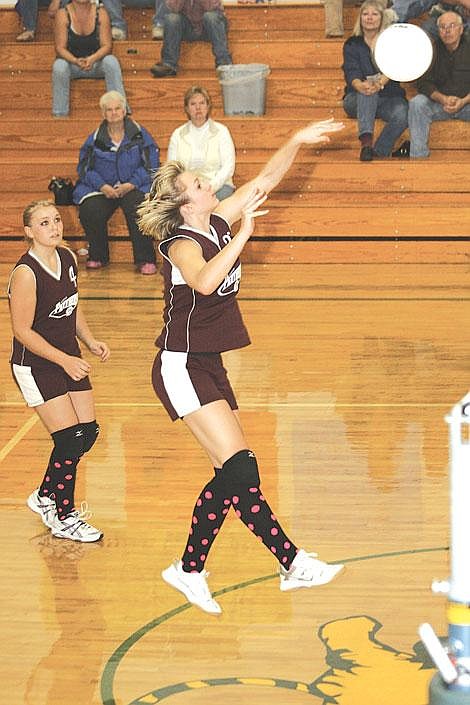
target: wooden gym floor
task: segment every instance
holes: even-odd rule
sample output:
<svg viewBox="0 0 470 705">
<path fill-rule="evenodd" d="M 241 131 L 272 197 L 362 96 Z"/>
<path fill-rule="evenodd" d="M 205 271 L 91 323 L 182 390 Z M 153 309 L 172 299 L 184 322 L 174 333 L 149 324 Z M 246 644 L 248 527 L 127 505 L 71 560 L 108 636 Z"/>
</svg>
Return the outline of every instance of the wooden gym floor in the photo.
<svg viewBox="0 0 470 705">
<path fill-rule="evenodd" d="M 296 543 L 330 561 L 345 561 L 347 570 L 328 587 L 280 594 L 275 561 L 231 514 L 208 559 L 209 583 L 225 612 L 216 619 L 189 605 L 160 579 L 160 570 L 181 553 L 194 498 L 211 473 L 211 466 L 181 423 L 171 424 L 153 394 L 149 376 L 162 306 L 160 277 L 141 278 L 130 265 L 116 264 L 101 272 L 81 272 L 81 301 L 93 331 L 112 346 L 112 359 L 106 364 L 93 363 L 93 380 L 102 437 L 80 466 L 77 498 L 89 500 L 95 524 L 104 530 L 104 541 L 90 546 L 53 539 L 24 502 L 41 478 L 50 450 L 49 438 L 32 411 L 25 408 L 10 377 L 8 362 L 10 339 L 5 287 L 11 265 L 0 264 L 1 386 L 0 399 L 0 534 L 2 658 L 0 662 L 2 701 L 17 705 L 151 705 L 165 700 L 176 705 L 426 705 L 428 682 L 433 672 L 418 644 L 417 626 L 429 620 L 440 635 L 446 634 L 445 600 L 431 595 L 431 580 L 448 576 L 448 436 L 444 415 L 468 390 L 470 340 L 468 264 L 376 264 L 247 265 L 239 301 L 254 342 L 248 349 L 225 356 L 251 447 L 257 451 L 264 492 Z"/>
</svg>

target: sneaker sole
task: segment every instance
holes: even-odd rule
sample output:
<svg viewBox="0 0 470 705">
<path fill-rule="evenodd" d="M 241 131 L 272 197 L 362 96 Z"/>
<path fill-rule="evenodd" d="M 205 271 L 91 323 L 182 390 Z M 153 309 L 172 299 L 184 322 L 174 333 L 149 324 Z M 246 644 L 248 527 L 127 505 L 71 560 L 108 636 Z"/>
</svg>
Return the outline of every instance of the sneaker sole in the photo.
<svg viewBox="0 0 470 705">
<path fill-rule="evenodd" d="M 194 600 L 193 594 L 189 588 L 183 584 L 181 582 L 174 567 L 170 566 L 169 568 L 165 569 L 160 573 L 165 582 L 183 594 L 190 603 L 198 607 L 205 612 L 209 614 L 216 615 L 220 614 L 221 610 L 219 605 L 220 612 L 208 610 L 198 602 Z"/>
<path fill-rule="evenodd" d="M 317 581 L 316 582 L 312 581 L 293 580 L 281 579 L 280 588 L 281 591 L 288 591 L 303 588 L 309 588 L 327 584 L 333 580 L 339 573 L 343 571 L 345 567 L 344 564 L 334 564 L 329 567 L 333 570 L 327 572 L 324 578 Z"/>
<path fill-rule="evenodd" d="M 87 543 L 91 543 L 96 542 L 102 539 L 104 535 L 103 533 L 100 533 L 95 536 L 91 537 L 68 536 L 61 533 L 55 533 L 51 528 L 51 532 L 54 537 L 59 538 L 65 540 L 70 540 L 78 542 Z"/>
<path fill-rule="evenodd" d="M 40 509 L 37 505 L 35 497 L 32 495 L 30 495 L 27 500 L 27 505 L 31 511 L 39 515 L 43 523 L 47 528 L 52 529 L 52 523 L 48 523 L 42 513 Z"/>
</svg>

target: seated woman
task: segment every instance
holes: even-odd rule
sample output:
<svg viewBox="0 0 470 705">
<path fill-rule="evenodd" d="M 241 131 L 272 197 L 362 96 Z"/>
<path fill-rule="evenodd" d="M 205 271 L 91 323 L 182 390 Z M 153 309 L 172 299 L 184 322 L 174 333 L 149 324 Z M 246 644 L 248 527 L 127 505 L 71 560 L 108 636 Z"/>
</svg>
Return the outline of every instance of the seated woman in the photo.
<svg viewBox="0 0 470 705">
<path fill-rule="evenodd" d="M 82 78 L 105 78 L 107 91 L 115 90 L 125 96 L 120 64 L 117 58 L 112 55 L 112 43 L 110 19 L 104 7 L 95 4 L 94 0 L 71 0 L 66 6 L 57 11 L 54 24 L 55 46 L 57 56 L 52 68 L 52 89 L 53 95 L 52 114 L 57 117 L 68 116 L 70 108 L 70 80 Z"/>
<path fill-rule="evenodd" d="M 168 152 L 168 161 L 178 161 L 182 163 L 186 170 L 197 171 L 210 185 L 219 201 L 231 195 L 235 189 L 232 179 L 235 167 L 235 148 L 228 128 L 222 124 L 214 121 L 209 117 L 212 105 L 209 93 L 202 87 L 194 86 L 186 91 L 184 98 L 184 109 L 189 121 L 175 130 L 170 137 Z"/>
<path fill-rule="evenodd" d="M 155 253 L 152 241 L 142 234 L 136 223 L 136 208 L 143 200 L 151 185 L 151 174 L 159 165 L 159 150 L 148 131 L 126 116 L 126 101 L 118 91 L 109 91 L 100 98 L 100 106 L 104 119 L 96 131 L 90 135 L 81 147 L 78 168 L 79 179 L 74 190 L 74 201 L 79 207 L 79 217 L 89 244 L 87 268 L 98 269 L 109 263 L 108 221 L 117 208 L 122 207 L 132 242 L 134 262 L 142 274 L 155 274 L 157 270 Z"/>
<path fill-rule="evenodd" d="M 408 125 L 408 105 L 404 91 L 398 83 L 389 79 L 379 72 L 373 61 L 372 53 L 378 36 L 392 21 L 388 10 L 384 10 L 383 3 L 378 0 L 366 0 L 361 4 L 360 12 L 351 37 L 345 43 L 343 49 L 343 68 L 346 84 L 343 106 L 348 116 L 358 119 L 358 130 L 361 146 L 360 161 L 371 161 L 374 156 L 384 157 L 390 155 L 396 141 Z M 373 145 L 374 126 L 376 117 L 385 121 L 385 126 Z M 396 156 L 405 156 L 401 147 L 396 152 Z"/>
</svg>

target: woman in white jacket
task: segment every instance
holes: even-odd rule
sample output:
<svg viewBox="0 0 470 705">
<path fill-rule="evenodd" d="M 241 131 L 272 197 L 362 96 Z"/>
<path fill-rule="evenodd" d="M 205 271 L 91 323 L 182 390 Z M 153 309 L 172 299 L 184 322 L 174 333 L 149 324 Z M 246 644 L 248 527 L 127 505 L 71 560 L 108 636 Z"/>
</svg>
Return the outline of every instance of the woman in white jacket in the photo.
<svg viewBox="0 0 470 705">
<path fill-rule="evenodd" d="M 193 86 L 186 93 L 184 97 L 184 109 L 189 121 L 172 132 L 168 150 L 168 161 L 177 161 L 182 162 L 188 171 L 196 171 L 209 183 L 219 201 L 231 195 L 235 189 L 232 179 L 235 167 L 235 150 L 232 138 L 227 127 L 209 118 L 212 105 L 209 94 L 203 87 Z"/>
</svg>

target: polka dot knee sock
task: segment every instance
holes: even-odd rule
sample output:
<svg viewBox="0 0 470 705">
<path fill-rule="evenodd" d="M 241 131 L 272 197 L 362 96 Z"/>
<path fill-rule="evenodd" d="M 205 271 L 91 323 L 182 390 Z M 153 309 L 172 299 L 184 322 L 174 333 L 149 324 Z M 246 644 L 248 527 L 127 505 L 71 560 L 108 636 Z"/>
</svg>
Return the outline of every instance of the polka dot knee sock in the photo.
<svg viewBox="0 0 470 705">
<path fill-rule="evenodd" d="M 284 567 L 288 568 L 292 562 L 298 550 L 296 546 L 292 543 L 283 530 L 262 493 L 260 487 L 250 487 L 245 491 L 231 497 L 232 504 L 236 514 L 243 522 L 273 554 Z"/>
<path fill-rule="evenodd" d="M 74 426 L 51 434 L 54 441 L 54 446 L 45 475 L 39 490 L 39 496 L 54 497 L 59 519 L 62 519 L 74 509 L 74 494 L 77 466 L 83 449 L 82 427 L 78 424 Z"/>
<path fill-rule="evenodd" d="M 252 450 L 245 449 L 236 453 L 224 463 L 221 472 L 228 495 L 237 515 L 245 524 L 271 552 L 284 567 L 289 568 L 297 552 L 297 548 L 285 534 L 260 489 L 260 480 L 256 457 Z"/>
<path fill-rule="evenodd" d="M 186 547 L 182 557 L 182 567 L 185 572 L 201 572 L 210 549 L 230 509 L 231 501 L 226 495 L 219 473 L 219 469 L 215 468 L 216 475 L 204 488 L 201 492 L 194 507 L 191 526 Z"/>
</svg>

